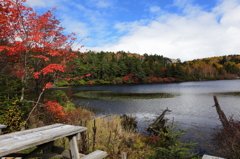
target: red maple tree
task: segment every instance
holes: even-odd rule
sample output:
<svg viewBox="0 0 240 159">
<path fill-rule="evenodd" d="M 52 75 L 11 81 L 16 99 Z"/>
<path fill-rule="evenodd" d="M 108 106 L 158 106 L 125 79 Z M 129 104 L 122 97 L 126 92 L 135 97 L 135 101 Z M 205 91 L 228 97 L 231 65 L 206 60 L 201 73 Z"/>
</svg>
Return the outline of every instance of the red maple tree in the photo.
<svg viewBox="0 0 240 159">
<path fill-rule="evenodd" d="M 33 109 L 37 106 L 45 89 L 50 88 L 53 80 L 59 77 L 60 73 L 65 72 L 66 64 L 75 58 L 79 52 L 77 51 L 72 51 L 71 47 L 76 39 L 75 34 L 67 35 L 63 33 L 64 28 L 61 27 L 60 22 L 53 14 L 54 9 L 43 14 L 40 14 L 34 11 L 31 7 L 27 7 L 23 5 L 26 0 L 0 0 L 0 59 L 1 73 L 7 73 L 15 76 L 21 79 L 22 87 L 22 93 L 20 99 L 21 101 L 25 99 L 24 93 L 27 87 L 27 85 L 33 87 L 36 93 L 36 104 Z"/>
</svg>

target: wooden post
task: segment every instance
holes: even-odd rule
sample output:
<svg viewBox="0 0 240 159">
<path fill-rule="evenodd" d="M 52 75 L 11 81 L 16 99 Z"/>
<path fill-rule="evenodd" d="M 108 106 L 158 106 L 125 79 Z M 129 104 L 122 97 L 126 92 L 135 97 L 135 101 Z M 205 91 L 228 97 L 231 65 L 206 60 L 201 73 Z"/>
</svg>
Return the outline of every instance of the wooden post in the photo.
<svg viewBox="0 0 240 159">
<path fill-rule="evenodd" d="M 217 112 L 219 116 L 219 118 L 225 128 L 229 126 L 229 122 L 226 117 L 219 104 L 216 96 L 212 97 L 214 98 L 215 105 L 214 105 L 216 108 Z"/>
<path fill-rule="evenodd" d="M 93 143 L 92 150 L 95 151 L 96 137 L 96 132 L 97 130 L 96 125 L 96 121 L 94 118 L 94 126 L 92 127 L 93 131 Z"/>
<path fill-rule="evenodd" d="M 73 135 L 69 137 L 68 136 L 69 140 L 71 154 L 71 158 L 74 159 L 80 159 L 80 157 L 78 149 L 77 140 L 76 135 L 78 134 L 74 135 Z"/>
<path fill-rule="evenodd" d="M 126 152 L 122 152 L 122 159 L 127 159 L 127 153 Z"/>
</svg>

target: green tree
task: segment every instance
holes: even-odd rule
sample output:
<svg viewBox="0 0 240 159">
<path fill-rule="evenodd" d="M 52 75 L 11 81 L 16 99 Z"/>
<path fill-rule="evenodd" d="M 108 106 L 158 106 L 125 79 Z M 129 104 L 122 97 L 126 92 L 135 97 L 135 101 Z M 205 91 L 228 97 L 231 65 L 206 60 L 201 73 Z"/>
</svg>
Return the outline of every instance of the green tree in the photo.
<svg viewBox="0 0 240 159">
<path fill-rule="evenodd" d="M 119 62 L 119 68 L 120 76 L 124 76 L 128 74 L 128 68 L 125 63 L 123 59 L 122 58 Z"/>
<path fill-rule="evenodd" d="M 110 76 L 113 77 L 118 77 L 120 74 L 120 70 L 119 66 L 117 62 L 111 62 L 110 65 Z"/>
<path fill-rule="evenodd" d="M 172 67 L 169 63 L 166 68 L 166 76 L 168 77 L 172 77 L 173 73 L 172 71 Z"/>
</svg>

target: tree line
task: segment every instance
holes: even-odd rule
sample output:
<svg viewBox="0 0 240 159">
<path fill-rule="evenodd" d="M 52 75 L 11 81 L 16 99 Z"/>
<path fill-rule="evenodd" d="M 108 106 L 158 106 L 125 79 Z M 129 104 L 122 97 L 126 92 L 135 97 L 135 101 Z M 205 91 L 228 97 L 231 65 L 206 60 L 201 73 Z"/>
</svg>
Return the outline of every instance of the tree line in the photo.
<svg viewBox="0 0 240 159">
<path fill-rule="evenodd" d="M 65 74 L 65 78 L 57 80 L 54 84 L 61 85 L 71 85 L 94 84 L 103 84 L 110 83 L 114 84 L 123 83 L 147 83 L 168 82 L 181 81 L 204 80 L 231 79 L 237 78 L 240 73 L 240 55 L 234 55 L 215 57 L 200 59 L 189 61 L 183 62 L 179 59 L 175 60 L 165 57 L 161 55 L 150 55 L 146 53 L 143 55 L 121 51 L 116 53 L 112 52 L 98 52 L 88 51 L 88 52 L 79 54 L 77 58 L 72 61 L 68 67 L 71 73 Z"/>
</svg>

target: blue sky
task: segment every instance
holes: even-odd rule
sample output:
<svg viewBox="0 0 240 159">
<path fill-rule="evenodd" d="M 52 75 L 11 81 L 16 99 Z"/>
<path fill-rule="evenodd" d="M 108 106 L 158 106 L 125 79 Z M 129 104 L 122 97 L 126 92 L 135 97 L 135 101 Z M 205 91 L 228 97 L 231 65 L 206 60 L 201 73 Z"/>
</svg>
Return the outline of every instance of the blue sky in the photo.
<svg viewBox="0 0 240 159">
<path fill-rule="evenodd" d="M 110 51 L 114 52 L 123 50 L 127 52 L 143 54 L 145 53 L 162 55 L 171 58 L 179 58 L 183 61 L 207 57 L 218 56 L 233 54 L 240 54 L 240 0 L 27 0 L 27 5 L 32 7 L 39 12 L 44 12 L 54 7 L 57 7 L 56 15 L 61 22 L 62 26 L 66 28 L 66 34 L 73 32 L 77 33 L 79 40 L 90 36 L 80 43 L 85 46 L 82 51 L 90 50 L 95 51 Z"/>
</svg>

